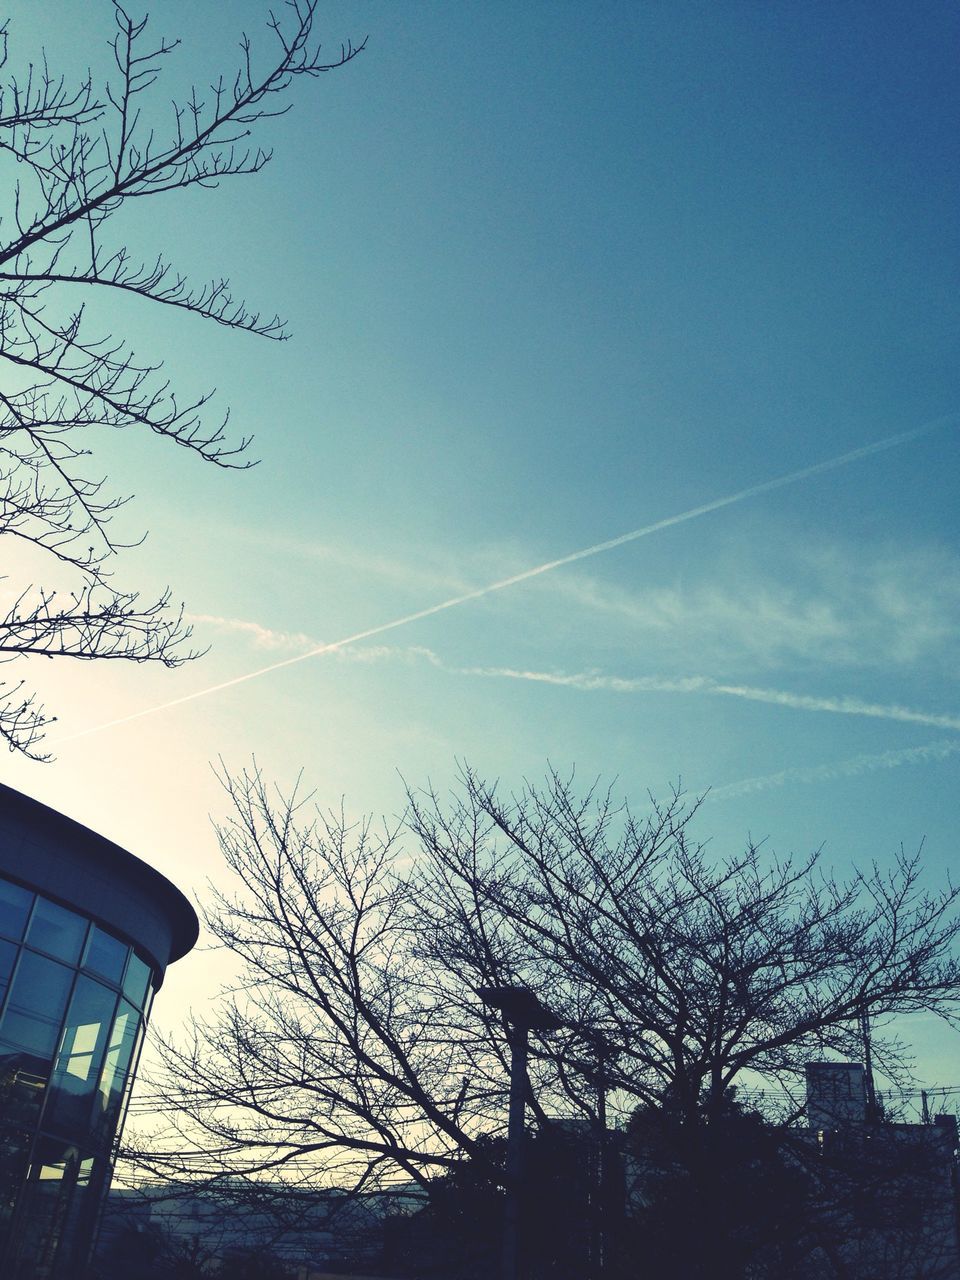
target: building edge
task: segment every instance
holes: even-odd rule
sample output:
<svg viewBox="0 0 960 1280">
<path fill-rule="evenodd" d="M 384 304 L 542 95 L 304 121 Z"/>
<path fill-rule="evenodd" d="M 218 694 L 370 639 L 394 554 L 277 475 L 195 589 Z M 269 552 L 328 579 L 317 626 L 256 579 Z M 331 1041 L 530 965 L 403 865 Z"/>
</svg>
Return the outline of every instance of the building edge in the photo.
<svg viewBox="0 0 960 1280">
<path fill-rule="evenodd" d="M 197 914 L 189 900 L 166 876 L 119 845 L 35 799 L 0 783 L 0 875 L 30 888 L 74 910 L 81 911 L 148 955 L 155 968 L 158 988 L 167 965 L 185 956 L 194 946 L 200 933 Z"/>
</svg>

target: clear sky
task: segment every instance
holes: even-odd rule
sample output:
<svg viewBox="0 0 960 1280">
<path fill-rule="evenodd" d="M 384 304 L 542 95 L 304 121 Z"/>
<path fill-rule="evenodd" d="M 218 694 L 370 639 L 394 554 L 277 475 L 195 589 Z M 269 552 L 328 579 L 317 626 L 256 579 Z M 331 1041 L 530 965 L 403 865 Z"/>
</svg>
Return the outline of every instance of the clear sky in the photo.
<svg viewBox="0 0 960 1280">
<path fill-rule="evenodd" d="M 109 318 L 188 389 L 217 386 L 237 434 L 254 433 L 258 468 L 222 475 L 155 439 L 107 441 L 101 456 L 118 489 L 136 492 L 123 528 L 151 536 L 117 568 L 121 585 L 171 584 L 211 653 L 176 673 L 102 665 L 27 669 L 58 714 L 53 765 L 6 759 L 3 779 L 112 836 L 198 895 L 220 867 L 208 816 L 224 813 L 209 761 L 240 767 L 255 753 L 266 772 L 288 782 L 300 769 L 322 803 L 395 815 L 406 779 L 446 783 L 459 757 L 508 783 L 574 764 L 583 778 L 614 775 L 637 806 L 678 779 L 695 794 L 712 788 L 697 829 L 720 853 L 738 850 L 749 833 L 781 853 L 817 848 L 838 871 L 924 844 L 932 884 L 957 867 L 957 777 L 960 754 L 959 256 L 960 12 L 952 0 L 592 3 L 343 3 L 325 4 L 319 22 L 331 49 L 369 34 L 369 48 L 349 67 L 295 90 L 293 111 L 264 130 L 276 158 L 259 178 L 152 204 L 125 219 L 124 236 L 148 257 L 161 250 L 199 278 L 227 273 L 254 304 L 288 317 L 293 339 L 281 346 L 130 304 Z M 107 0 L 11 0 L 11 63 L 45 43 L 52 63 L 101 60 L 111 21 Z M 266 6 L 251 0 L 202 5 L 170 0 L 154 5 L 157 28 L 184 38 L 173 77 L 233 66 L 239 30 L 259 31 Z M 403 618 L 660 521 L 651 533 L 235 685 L 233 679 Z M 959 1037 L 918 1021 L 913 1027 L 926 1082 L 960 1082 Z M 209 997 L 209 962 L 197 955 L 171 973 L 160 1020 Z M 909 438 L 775 488 L 754 488 L 907 432 Z M 743 498 L 673 524 L 670 519 L 739 493 Z"/>
</svg>

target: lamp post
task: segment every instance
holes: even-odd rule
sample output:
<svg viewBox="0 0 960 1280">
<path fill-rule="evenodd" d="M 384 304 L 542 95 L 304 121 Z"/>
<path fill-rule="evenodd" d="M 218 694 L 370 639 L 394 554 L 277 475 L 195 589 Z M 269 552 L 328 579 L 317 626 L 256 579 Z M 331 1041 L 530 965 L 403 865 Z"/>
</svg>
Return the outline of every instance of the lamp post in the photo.
<svg viewBox="0 0 960 1280">
<path fill-rule="evenodd" d="M 596 1108 L 596 1165 L 592 1201 L 590 1244 L 590 1272 L 596 1280 L 605 1274 L 607 1260 L 607 1216 L 610 1210 L 609 1173 L 607 1166 L 607 1122 L 606 1103 L 609 1084 L 609 1064 L 619 1056 L 619 1050 L 602 1032 L 584 1029 L 578 1034 L 593 1052 L 592 1072 L 597 1089 Z"/>
<path fill-rule="evenodd" d="M 511 1051 L 507 1151 L 506 1156 L 502 1264 L 502 1280 L 518 1280 L 519 1201 L 523 1164 L 523 1145 L 528 1078 L 527 1071 L 529 1032 L 557 1030 L 561 1025 L 560 1020 L 540 1002 L 533 992 L 523 986 L 501 985 L 480 987 L 477 993 L 486 1005 L 499 1011 L 513 1032 L 509 1038 Z"/>
<path fill-rule="evenodd" d="M 587 1048 L 587 1056 L 567 1056 L 567 1063 L 596 1090 L 594 1119 L 592 1125 L 594 1147 L 588 1173 L 589 1233 L 587 1239 L 588 1262 L 586 1273 L 590 1280 L 599 1280 L 605 1274 L 608 1248 L 608 1217 L 612 1210 L 610 1191 L 610 1171 L 608 1167 L 607 1097 L 610 1086 L 609 1066 L 620 1056 L 621 1051 L 602 1031 L 589 1027 L 571 1026 L 574 1040 L 578 1040 Z"/>
</svg>

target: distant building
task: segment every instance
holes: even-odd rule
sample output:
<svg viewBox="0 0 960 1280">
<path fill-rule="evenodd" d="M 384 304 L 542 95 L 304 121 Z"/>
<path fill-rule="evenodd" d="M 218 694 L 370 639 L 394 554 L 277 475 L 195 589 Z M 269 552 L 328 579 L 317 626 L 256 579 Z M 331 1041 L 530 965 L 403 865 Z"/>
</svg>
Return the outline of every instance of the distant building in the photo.
<svg viewBox="0 0 960 1280">
<path fill-rule="evenodd" d="M 99 1237 L 93 1273 L 123 1277 L 134 1264 L 151 1274 L 145 1263 L 151 1254 L 154 1273 L 163 1276 L 175 1270 L 177 1261 L 188 1259 L 195 1270 L 213 1275 L 236 1259 L 259 1260 L 268 1275 L 271 1265 L 310 1277 L 331 1273 L 364 1275 L 381 1263 L 387 1223 L 422 1208 L 424 1194 L 412 1183 L 355 1193 L 320 1187 L 311 1192 L 277 1183 L 260 1182 L 255 1187 L 228 1179 L 205 1188 L 158 1182 L 109 1192 Z"/>
<path fill-rule="evenodd" d="M 110 1182 L 114 1144 L 122 1122 L 151 1001 L 168 965 L 189 952 L 199 934 L 196 914 L 186 898 L 161 874 L 118 846 L 38 802 L 0 784 L 0 1275 L 5 1280 L 75 1280 L 83 1274 L 102 1201 Z"/>
<path fill-rule="evenodd" d="M 850 1124 L 863 1124 L 867 1118 L 867 1094 L 865 1070 L 862 1064 L 851 1062 L 812 1062 L 805 1065 L 806 1085 L 806 1116 L 809 1127 L 815 1130 L 830 1130 Z"/>
<path fill-rule="evenodd" d="M 938 1115 L 931 1125 L 871 1120 L 865 1070 L 859 1063 L 816 1062 L 806 1066 L 808 1140 L 817 1157 L 809 1166 L 822 1190 L 821 1219 L 821 1266 L 813 1275 L 844 1275 L 853 1280 L 960 1280 L 960 1176 L 957 1117 Z"/>
</svg>

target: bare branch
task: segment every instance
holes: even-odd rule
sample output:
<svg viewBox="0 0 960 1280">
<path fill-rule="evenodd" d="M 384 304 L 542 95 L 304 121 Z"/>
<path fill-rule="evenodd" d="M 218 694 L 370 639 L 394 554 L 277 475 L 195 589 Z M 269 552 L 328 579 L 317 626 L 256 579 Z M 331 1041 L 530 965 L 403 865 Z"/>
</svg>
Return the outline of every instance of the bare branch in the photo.
<svg viewBox="0 0 960 1280">
<path fill-rule="evenodd" d="M 880 1018 L 923 1009 L 951 1018 L 960 1004 L 958 891 L 927 892 L 915 857 L 838 882 L 822 872 L 817 854 L 796 862 L 767 855 L 754 845 L 727 861 L 711 856 L 691 836 L 696 807 L 678 790 L 640 819 L 597 785 L 582 795 L 557 774 L 508 798 L 465 768 L 453 797 L 410 791 L 404 831 L 316 811 L 300 793 L 277 794 L 255 768 L 225 781 L 232 812 L 219 837 L 237 892 L 215 891 L 207 926 L 238 964 L 238 980 L 217 1017 L 196 1026 L 186 1043 L 167 1042 L 148 1107 L 162 1110 L 167 1131 L 157 1134 L 150 1167 L 215 1178 L 288 1170 L 326 1186 L 376 1167 L 378 1177 L 412 1178 L 426 1185 L 465 1156 L 492 1182 L 502 1180 L 487 1142 L 505 1117 L 514 1026 L 477 997 L 481 986 L 528 986 L 561 1018 L 561 1030 L 531 1044 L 531 1110 L 540 1131 L 570 1113 L 598 1121 L 598 1088 L 609 1116 L 624 1122 L 640 1105 L 691 1125 L 726 1115 L 745 1071 L 777 1088 L 801 1086 L 806 1062 L 826 1055 L 858 1056 L 861 1014 Z M 874 1059 L 891 1075 L 903 1068 L 902 1045 L 879 1026 Z"/>
<path fill-rule="evenodd" d="M 116 234 L 114 216 L 128 202 L 260 173 L 270 158 L 269 150 L 251 141 L 265 120 L 288 111 L 291 84 L 346 65 L 365 47 L 347 43 L 333 60 L 324 59 L 314 34 L 315 0 L 295 0 L 266 21 L 273 55 L 259 56 L 244 35 L 240 69 L 215 80 L 206 94 L 195 87 L 164 117 L 155 111 L 151 94 L 179 40 L 152 40 L 147 21 L 114 2 L 116 80 L 96 88 L 90 75 L 73 84 L 50 69 L 45 58 L 0 84 L 0 162 L 11 161 L 16 180 L 7 184 L 7 203 L 0 216 L 0 372 L 0 533 L 38 550 L 56 573 L 75 576 L 75 605 L 61 608 L 47 586 L 22 613 L 23 595 L 0 633 L 0 658 L 38 652 L 57 657 L 111 657 L 171 664 L 195 655 L 182 646 L 188 631 L 168 609 L 169 595 L 143 607 L 134 592 L 107 592 L 107 563 L 124 547 L 112 533 L 111 520 L 126 499 L 110 492 L 105 475 L 88 468 L 97 429 L 148 431 L 222 468 L 249 467 L 248 438 L 229 439 L 227 412 L 208 420 L 212 392 L 184 399 L 163 375 L 161 359 L 138 358 L 130 341 L 92 328 L 84 299 L 112 290 L 261 337 L 282 341 L 287 335 L 281 318 L 248 306 L 221 275 L 197 287 L 168 263 L 163 253 L 139 262 Z M 8 743 L 33 755 L 46 718 L 33 712 L 30 694 L 12 694 L 3 728 Z M 7 31 L 3 26 L 0 66 L 7 63 Z"/>
</svg>

